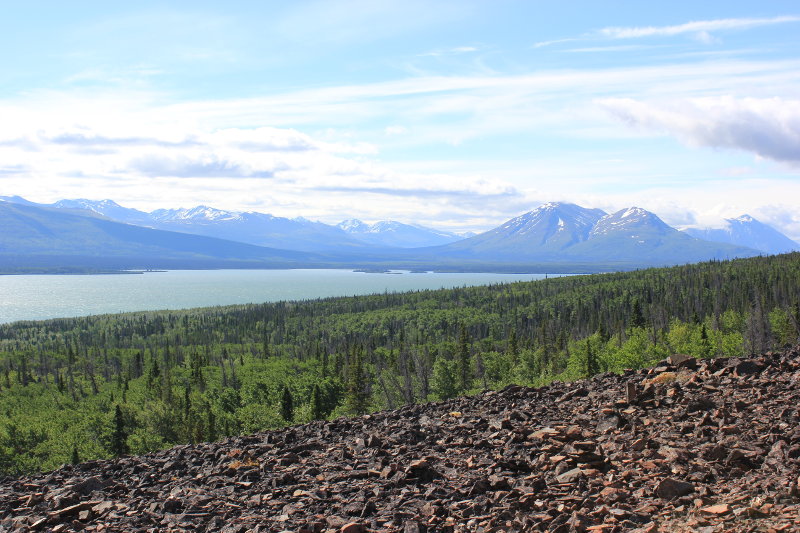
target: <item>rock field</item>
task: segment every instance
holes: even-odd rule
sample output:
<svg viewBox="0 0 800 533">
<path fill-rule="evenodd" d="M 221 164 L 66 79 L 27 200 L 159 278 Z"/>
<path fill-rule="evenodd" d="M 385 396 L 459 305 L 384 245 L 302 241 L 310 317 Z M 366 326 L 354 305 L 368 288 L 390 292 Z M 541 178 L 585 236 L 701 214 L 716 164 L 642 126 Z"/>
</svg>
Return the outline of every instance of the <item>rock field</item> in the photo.
<svg viewBox="0 0 800 533">
<path fill-rule="evenodd" d="M 211 443 L 181 446 L 148 455 L 66 466 L 54 472 L 0 481 L 0 531 L 153 531 L 296 532 L 300 533 L 553 531 L 557 532 L 800 531 L 800 347 L 751 358 L 697 360 L 677 355 L 653 368 L 621 375 L 605 374 L 589 380 L 534 389 L 515 386 L 445 402 L 410 406 L 356 418 L 325 421 Z"/>
</svg>

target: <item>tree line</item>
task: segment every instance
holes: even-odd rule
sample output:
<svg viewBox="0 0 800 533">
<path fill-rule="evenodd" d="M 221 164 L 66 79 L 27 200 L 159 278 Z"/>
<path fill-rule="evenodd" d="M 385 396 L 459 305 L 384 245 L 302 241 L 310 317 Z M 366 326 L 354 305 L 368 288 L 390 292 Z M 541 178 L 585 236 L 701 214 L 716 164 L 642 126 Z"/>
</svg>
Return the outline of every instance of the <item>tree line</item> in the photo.
<svg viewBox="0 0 800 533">
<path fill-rule="evenodd" d="M 118 314 L 0 325 L 0 471 L 11 474 L 58 467 L 62 463 L 150 451 L 180 443 L 199 442 L 296 423 L 447 398 L 514 383 L 539 386 L 556 379 L 569 380 L 651 364 L 677 351 L 699 357 L 733 356 L 760 352 L 799 341 L 800 333 L 800 254 L 791 254 L 618 273 L 560 277 L 537 281 L 453 289 L 175 311 Z"/>
</svg>

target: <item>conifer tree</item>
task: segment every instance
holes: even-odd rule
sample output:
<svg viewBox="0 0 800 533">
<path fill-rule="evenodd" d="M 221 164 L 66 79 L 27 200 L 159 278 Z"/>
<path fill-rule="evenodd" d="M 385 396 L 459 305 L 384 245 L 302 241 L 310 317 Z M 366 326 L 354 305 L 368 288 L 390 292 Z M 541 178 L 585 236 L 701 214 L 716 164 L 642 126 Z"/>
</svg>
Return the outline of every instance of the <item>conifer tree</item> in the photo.
<svg viewBox="0 0 800 533">
<path fill-rule="evenodd" d="M 603 322 L 600 322 L 600 324 L 597 332 L 599 340 L 601 341 L 601 343 L 605 344 L 609 341 L 610 337 L 607 331 Z"/>
<path fill-rule="evenodd" d="M 321 391 L 319 385 L 315 383 L 312 389 L 311 400 L 311 415 L 313 420 L 319 420 L 324 418 L 323 408 L 322 401 L 322 396 Z"/>
<path fill-rule="evenodd" d="M 630 318 L 630 324 L 631 328 L 640 328 L 645 326 L 645 320 L 642 311 L 641 306 L 638 300 L 634 301 L 634 302 Z"/>
<path fill-rule="evenodd" d="M 363 360 L 360 349 L 354 357 L 350 366 L 347 392 L 345 400 L 346 406 L 349 412 L 359 415 L 367 413 L 368 407 L 368 397 L 366 378 L 363 365 Z"/>
<path fill-rule="evenodd" d="M 460 331 L 458 354 L 457 360 L 458 370 L 458 382 L 457 386 L 460 392 L 465 392 L 471 387 L 471 368 L 470 353 L 468 343 L 469 341 L 466 329 L 462 324 Z"/>
<path fill-rule="evenodd" d="M 596 355 L 591 346 L 591 342 L 587 338 L 586 347 L 586 373 L 588 378 L 599 373 L 600 369 L 599 362 Z"/>
<path fill-rule="evenodd" d="M 114 457 L 119 457 L 128 453 L 127 436 L 123 414 L 119 405 L 117 404 L 115 409 L 114 422 L 114 429 L 111 438 L 110 451 Z"/>
<path fill-rule="evenodd" d="M 711 344 L 708 335 L 707 329 L 705 323 L 701 324 L 700 338 L 700 342 L 701 354 L 703 358 L 711 357 Z"/>
<path fill-rule="evenodd" d="M 508 350 L 512 357 L 515 362 L 518 358 L 519 352 L 519 348 L 517 335 L 516 328 L 511 330 L 510 336 L 508 342 Z"/>
<path fill-rule="evenodd" d="M 281 400 L 280 409 L 281 415 L 287 423 L 292 423 L 294 416 L 294 411 L 293 398 L 291 392 L 288 387 L 284 385 Z"/>
<path fill-rule="evenodd" d="M 212 408 L 209 404 L 207 407 L 207 416 L 206 425 L 207 429 L 206 432 L 206 436 L 209 441 L 213 441 L 216 440 L 217 435 L 216 418 Z"/>
</svg>

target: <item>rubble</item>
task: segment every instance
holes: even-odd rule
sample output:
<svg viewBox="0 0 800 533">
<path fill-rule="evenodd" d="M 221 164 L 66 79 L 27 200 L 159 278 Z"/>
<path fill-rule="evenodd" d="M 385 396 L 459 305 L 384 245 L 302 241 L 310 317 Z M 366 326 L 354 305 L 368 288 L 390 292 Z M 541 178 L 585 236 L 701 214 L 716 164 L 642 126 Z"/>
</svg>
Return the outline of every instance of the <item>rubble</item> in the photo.
<svg viewBox="0 0 800 533">
<path fill-rule="evenodd" d="M 355 418 L 322 421 L 214 443 L 181 446 L 148 455 L 64 466 L 56 471 L 21 478 L 0 480 L 0 531 L 86 531 L 153 532 L 157 531 L 290 532 L 304 533 L 553 531 L 557 532 L 790 531 L 800 527 L 800 346 L 778 353 L 724 360 L 695 360 L 680 354 L 645 370 L 534 389 L 516 386 L 440 403 L 415 405 Z"/>
</svg>

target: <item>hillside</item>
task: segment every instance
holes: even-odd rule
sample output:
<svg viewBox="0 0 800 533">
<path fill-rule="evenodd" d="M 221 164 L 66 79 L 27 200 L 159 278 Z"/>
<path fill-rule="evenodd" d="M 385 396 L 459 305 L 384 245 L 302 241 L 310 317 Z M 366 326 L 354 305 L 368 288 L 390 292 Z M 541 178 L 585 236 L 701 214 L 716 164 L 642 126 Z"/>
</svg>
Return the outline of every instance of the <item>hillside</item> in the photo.
<svg viewBox="0 0 800 533">
<path fill-rule="evenodd" d="M 120 406 L 129 451 L 141 454 L 180 444 L 211 440 L 348 414 L 360 414 L 502 388 L 512 383 L 535 386 L 650 365 L 677 352 L 700 358 L 749 355 L 800 342 L 800 253 L 612 274 L 553 278 L 541 281 L 455 289 L 172 311 L 147 312 L 0 324 L 0 475 L 53 469 L 68 461 L 114 457 L 115 406 Z M 282 408 L 287 393 L 294 407 L 287 415 Z"/>
<path fill-rule="evenodd" d="M 172 530 L 367 532 L 372 531 L 640 531 L 773 531 L 795 529 L 800 522 L 798 402 L 800 398 L 800 347 L 786 351 L 745 359 L 701 360 L 677 356 L 651 369 L 534 389 L 516 386 L 446 402 L 406 407 L 355 418 L 324 421 L 212 443 L 184 446 L 144 456 L 66 466 L 52 473 L 4 481 L 0 488 L 0 528 L 22 530 L 76 531 L 102 527 L 111 532 L 160 528 Z"/>
</svg>

